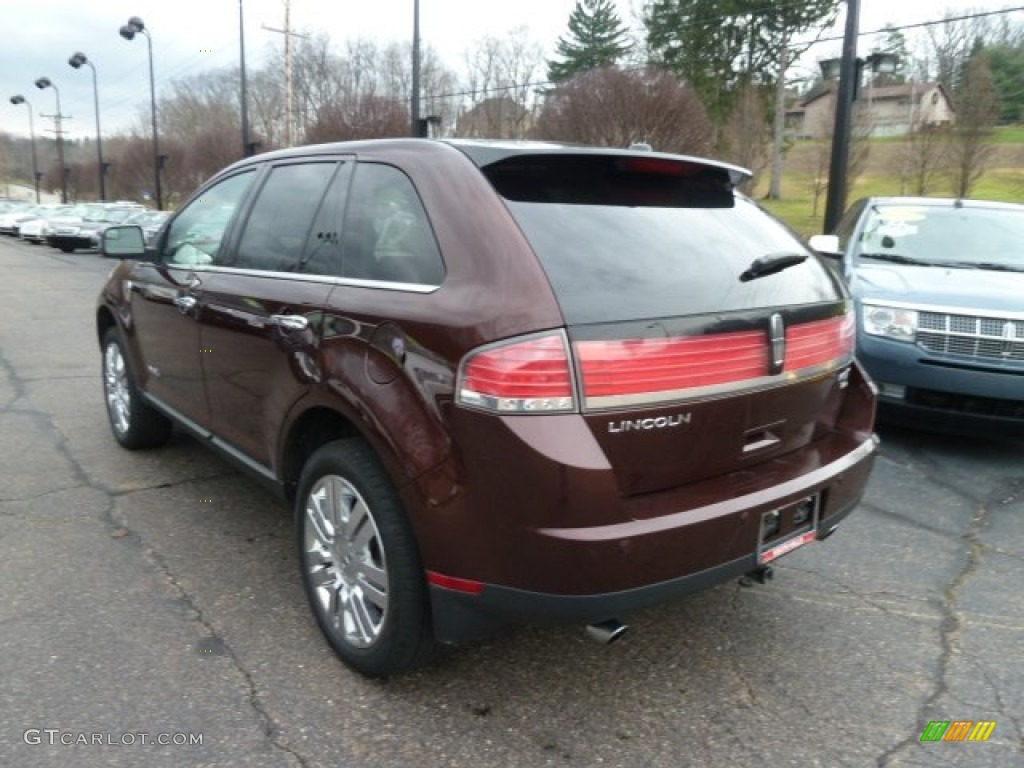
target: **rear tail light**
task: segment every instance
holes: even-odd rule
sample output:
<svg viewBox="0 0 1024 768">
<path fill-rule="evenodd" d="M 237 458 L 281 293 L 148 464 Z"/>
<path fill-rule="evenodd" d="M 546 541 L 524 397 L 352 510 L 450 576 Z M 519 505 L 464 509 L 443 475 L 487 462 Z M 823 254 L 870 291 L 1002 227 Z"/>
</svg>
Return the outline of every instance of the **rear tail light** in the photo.
<svg viewBox="0 0 1024 768">
<path fill-rule="evenodd" d="M 579 361 L 584 403 L 589 408 L 597 408 L 649 404 L 736 391 L 753 387 L 777 385 L 779 378 L 772 371 L 771 346 L 767 329 L 687 337 L 574 342 L 574 349 Z M 813 375 L 845 365 L 852 358 L 855 336 L 854 314 L 848 313 L 824 320 L 792 325 L 786 331 L 786 349 L 782 371 L 786 381 Z"/>
<path fill-rule="evenodd" d="M 786 350 L 784 370 L 788 372 L 797 371 L 844 363 L 852 356 L 855 342 L 855 318 L 851 311 L 846 314 L 824 320 L 789 326 L 786 333 Z"/>
<path fill-rule="evenodd" d="M 786 330 L 782 370 L 772 367 L 773 346 L 767 329 L 667 338 L 600 340 L 579 340 L 572 347 L 578 365 L 582 398 L 586 408 L 606 408 L 659 403 L 771 386 L 832 371 L 852 360 L 855 337 L 854 315 L 850 312 L 824 320 L 790 325 Z M 483 347 L 469 354 L 461 365 L 458 386 L 459 403 L 502 413 L 555 413 L 576 411 L 574 371 L 565 334 L 561 331 L 514 339 Z"/>
<path fill-rule="evenodd" d="M 767 333 L 761 330 L 692 337 L 606 341 L 582 341 L 574 344 L 580 363 L 583 389 L 588 406 L 597 407 L 670 400 L 723 386 L 767 376 L 769 363 Z"/>
<path fill-rule="evenodd" d="M 572 376 L 565 333 L 555 332 L 549 334 L 515 339 L 484 347 L 470 354 L 463 360 L 458 381 L 458 401 L 464 404 L 499 412 L 514 413 L 547 413 L 570 412 L 576 409 Z"/>
</svg>

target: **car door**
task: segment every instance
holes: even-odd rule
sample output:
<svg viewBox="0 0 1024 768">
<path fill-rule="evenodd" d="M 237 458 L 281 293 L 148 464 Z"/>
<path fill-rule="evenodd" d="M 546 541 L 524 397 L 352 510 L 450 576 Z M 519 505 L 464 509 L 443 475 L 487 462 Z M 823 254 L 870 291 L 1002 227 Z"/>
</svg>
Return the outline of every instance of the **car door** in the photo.
<svg viewBox="0 0 1024 768">
<path fill-rule="evenodd" d="M 333 284 L 330 273 L 340 274 L 340 268 L 332 265 L 340 258 L 338 230 L 352 163 L 337 157 L 284 162 L 271 167 L 248 210 L 234 251 L 219 259 L 203 291 L 206 301 L 201 333 L 202 358 L 215 438 L 253 468 L 268 474 L 272 467 L 276 438 L 281 424 L 292 405 L 319 380 L 318 346 L 321 335 L 321 311 Z"/>
<path fill-rule="evenodd" d="M 217 255 L 239 206 L 256 174 L 251 169 L 220 181 L 201 193 L 179 212 L 158 245 L 153 262 L 140 262 L 132 269 L 130 291 L 130 323 L 127 329 L 132 336 L 142 364 L 139 376 L 145 391 L 162 405 L 199 426 L 207 426 L 209 414 L 201 366 L 198 321 L 203 313 L 203 288 L 208 276 L 205 270 Z"/>
</svg>

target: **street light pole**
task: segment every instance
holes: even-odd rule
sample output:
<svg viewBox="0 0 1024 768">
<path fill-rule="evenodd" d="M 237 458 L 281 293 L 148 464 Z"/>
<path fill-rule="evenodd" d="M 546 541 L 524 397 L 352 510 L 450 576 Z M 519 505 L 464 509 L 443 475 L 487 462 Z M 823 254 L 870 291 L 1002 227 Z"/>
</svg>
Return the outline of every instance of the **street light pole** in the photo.
<svg viewBox="0 0 1024 768">
<path fill-rule="evenodd" d="M 846 0 L 847 10 L 843 49 L 841 57 L 831 156 L 824 225 L 824 233 L 834 235 L 845 207 L 847 172 L 851 131 L 851 117 L 858 71 L 856 49 L 859 30 L 859 0 Z"/>
<path fill-rule="evenodd" d="M 84 64 L 88 65 L 92 71 L 92 75 L 94 90 L 94 105 L 96 124 L 96 133 L 98 164 L 100 200 L 106 200 L 105 181 L 105 168 L 103 159 L 98 94 L 97 74 L 94 64 L 81 52 L 76 52 L 69 58 L 68 62 L 71 67 L 78 69 Z"/>
<path fill-rule="evenodd" d="M 33 117 L 31 103 L 22 95 L 18 94 L 10 97 L 10 102 L 16 105 L 21 104 L 25 104 L 28 109 L 30 129 L 30 137 L 32 156 L 32 165 L 34 186 L 36 203 L 40 203 L 40 198 L 39 183 L 40 175 L 38 169 Z"/>
<path fill-rule="evenodd" d="M 130 41 L 140 32 L 145 35 L 148 44 L 149 62 L 149 72 L 151 96 L 151 112 L 154 164 L 156 204 L 158 210 L 162 210 L 161 168 L 158 139 L 157 122 L 157 110 L 155 96 L 155 83 L 153 62 L 152 43 L 150 34 L 141 18 L 133 16 L 120 28 L 119 33 L 123 38 Z"/>
<path fill-rule="evenodd" d="M 414 16 L 412 58 L 412 82 L 411 105 L 411 133 L 413 137 L 419 137 L 422 131 L 420 120 L 420 40 L 419 17 L 419 0 L 414 0 Z"/>
<path fill-rule="evenodd" d="M 59 88 L 46 76 L 38 78 L 35 82 L 36 87 L 42 90 L 48 87 L 54 90 L 56 98 L 55 132 L 56 136 L 56 142 L 61 181 L 61 202 L 65 204 L 68 202 L 67 191 L 67 170 L 65 163 L 63 143 L 62 114 L 60 101 Z"/>
<path fill-rule="evenodd" d="M 252 155 L 252 148 L 250 140 L 247 99 L 247 89 L 243 6 L 243 0 L 239 0 L 239 28 L 240 50 L 240 97 L 241 119 L 242 151 L 242 156 L 246 157 Z"/>
</svg>

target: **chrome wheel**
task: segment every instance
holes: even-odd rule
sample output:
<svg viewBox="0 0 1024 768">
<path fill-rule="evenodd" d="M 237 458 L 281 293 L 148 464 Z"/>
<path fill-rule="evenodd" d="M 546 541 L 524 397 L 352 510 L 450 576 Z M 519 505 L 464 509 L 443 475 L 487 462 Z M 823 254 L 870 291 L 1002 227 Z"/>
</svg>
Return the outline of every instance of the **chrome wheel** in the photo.
<svg viewBox="0 0 1024 768">
<path fill-rule="evenodd" d="M 387 617 L 389 598 L 385 555 L 377 525 L 369 507 L 354 486 L 346 479 L 337 475 L 326 475 L 319 478 L 309 491 L 305 505 L 304 565 L 316 605 L 326 623 L 343 643 L 363 650 L 374 645 L 380 636 Z"/>
<path fill-rule="evenodd" d="M 130 428 L 131 410 L 131 394 L 125 360 L 117 343 L 107 343 L 104 354 L 104 386 L 109 416 L 116 433 L 123 435 L 127 433 Z"/>
</svg>

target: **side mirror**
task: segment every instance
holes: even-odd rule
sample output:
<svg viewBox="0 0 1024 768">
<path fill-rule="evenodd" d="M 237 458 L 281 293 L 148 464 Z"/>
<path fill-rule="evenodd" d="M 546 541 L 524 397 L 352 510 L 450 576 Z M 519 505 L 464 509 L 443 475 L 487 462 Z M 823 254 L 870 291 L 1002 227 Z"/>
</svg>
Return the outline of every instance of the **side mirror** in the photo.
<svg viewBox="0 0 1024 768">
<path fill-rule="evenodd" d="M 104 257 L 140 259 L 144 259 L 146 250 L 144 233 L 140 227 L 133 225 L 108 227 L 101 235 L 100 250 Z"/>
<path fill-rule="evenodd" d="M 821 255 L 827 257 L 836 259 L 841 258 L 842 253 L 838 236 L 834 235 L 814 235 L 808 241 L 811 248 Z"/>
</svg>

